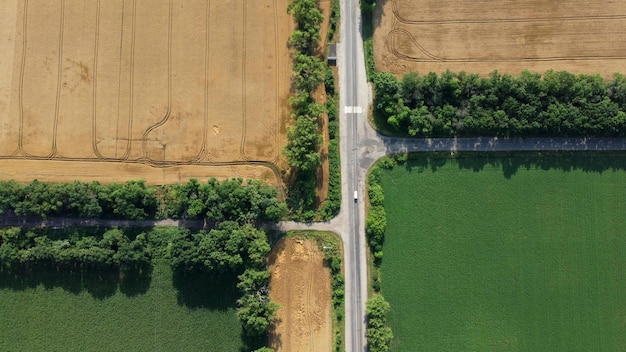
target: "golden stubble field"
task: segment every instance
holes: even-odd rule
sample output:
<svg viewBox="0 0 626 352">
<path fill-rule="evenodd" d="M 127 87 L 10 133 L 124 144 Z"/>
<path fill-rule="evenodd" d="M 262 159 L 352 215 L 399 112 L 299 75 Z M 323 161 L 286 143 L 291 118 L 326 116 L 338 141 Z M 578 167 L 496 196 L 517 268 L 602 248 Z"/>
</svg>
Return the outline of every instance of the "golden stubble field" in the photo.
<svg viewBox="0 0 626 352">
<path fill-rule="evenodd" d="M 277 320 L 272 329 L 270 336 L 270 346 L 278 352 L 289 351 L 331 352 L 333 344 L 330 270 L 324 263 L 324 253 L 319 249 L 316 240 L 289 237 L 281 240 L 274 246 L 268 260 L 271 274 L 270 289 L 270 296 L 272 300 L 280 305 L 277 315 Z"/>
<path fill-rule="evenodd" d="M 608 78 L 616 72 L 626 72 L 626 2 L 607 0 L 464 0 L 383 0 L 376 10 L 375 19 L 374 50 L 377 69 L 398 74 L 413 70 L 424 73 L 428 72 L 461 71 L 484 74 L 497 70 L 503 73 L 519 74 L 524 69 L 541 72 L 551 69 L 569 71 L 575 73 L 597 73 Z"/>
<path fill-rule="evenodd" d="M 109 182 L 143 178 L 150 183 L 175 183 L 191 178 L 226 177 L 262 178 L 274 184 L 280 182 L 279 170 L 285 165 L 280 152 L 286 138 L 286 124 L 289 118 L 288 98 L 291 84 L 291 62 L 286 42 L 293 28 L 292 18 L 286 12 L 288 0 L 0 0 L 0 179 L 64 181 L 77 179 Z"/>
</svg>

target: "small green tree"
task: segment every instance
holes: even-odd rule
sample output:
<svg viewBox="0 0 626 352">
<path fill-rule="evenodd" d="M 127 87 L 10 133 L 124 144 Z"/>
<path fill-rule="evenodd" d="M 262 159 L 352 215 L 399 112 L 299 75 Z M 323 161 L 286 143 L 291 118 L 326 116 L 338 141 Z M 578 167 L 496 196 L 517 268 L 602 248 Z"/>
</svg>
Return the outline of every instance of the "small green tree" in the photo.
<svg viewBox="0 0 626 352">
<path fill-rule="evenodd" d="M 388 352 L 390 343 L 393 338 L 393 334 L 391 328 L 387 325 L 386 316 L 390 309 L 389 303 L 385 301 L 382 295 L 376 294 L 366 302 L 367 326 L 366 336 L 370 352 Z"/>
</svg>

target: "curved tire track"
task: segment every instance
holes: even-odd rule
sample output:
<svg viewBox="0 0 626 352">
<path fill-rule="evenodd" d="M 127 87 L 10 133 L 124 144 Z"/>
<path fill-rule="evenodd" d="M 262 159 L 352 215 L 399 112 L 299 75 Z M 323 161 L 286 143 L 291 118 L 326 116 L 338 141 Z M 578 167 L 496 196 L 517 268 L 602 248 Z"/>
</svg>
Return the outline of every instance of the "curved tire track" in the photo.
<svg viewBox="0 0 626 352">
<path fill-rule="evenodd" d="M 148 135 L 157 128 L 163 126 L 168 121 L 171 116 L 172 104 L 172 88 L 171 90 L 172 82 L 172 65 L 171 52 L 172 34 L 173 0 L 169 0 L 168 25 L 167 57 L 167 109 L 162 119 L 159 121 L 149 126 L 144 132 L 142 136 L 142 141 L 143 157 L 148 160 L 151 160 L 148 154 L 147 141 L 148 143 Z"/>
</svg>

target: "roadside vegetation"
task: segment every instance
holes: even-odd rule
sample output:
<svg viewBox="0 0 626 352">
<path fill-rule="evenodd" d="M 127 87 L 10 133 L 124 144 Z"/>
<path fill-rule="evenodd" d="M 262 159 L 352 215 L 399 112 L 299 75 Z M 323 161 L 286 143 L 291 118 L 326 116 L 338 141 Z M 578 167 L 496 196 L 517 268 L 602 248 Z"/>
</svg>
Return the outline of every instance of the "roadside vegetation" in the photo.
<svg viewBox="0 0 626 352">
<path fill-rule="evenodd" d="M 390 305 L 385 300 L 381 294 L 376 294 L 369 298 L 366 304 L 367 325 L 366 336 L 368 344 L 368 352 L 387 352 L 393 337 L 392 329 L 387 324 L 386 316 L 390 310 Z"/>
<path fill-rule="evenodd" d="M 321 220 L 329 220 L 339 212 L 341 204 L 341 172 L 339 142 L 339 124 L 338 113 L 339 97 L 336 93 L 335 82 L 335 78 L 331 68 L 327 66 L 325 81 L 325 86 L 327 101 L 326 108 L 328 119 L 328 130 L 329 136 L 328 151 L 329 169 L 328 192 L 327 198 L 322 205 L 320 209 L 320 216 Z"/>
<path fill-rule="evenodd" d="M 276 221 L 282 218 L 286 212 L 286 204 L 278 200 L 276 189 L 259 180 L 248 180 L 245 184 L 241 178 L 221 181 L 212 178 L 206 183 L 199 183 L 195 178 L 183 184 L 156 186 L 147 186 L 143 180 L 129 181 L 123 184 L 115 183 L 103 185 L 97 182 L 49 183 L 35 180 L 29 184 L 22 184 L 12 181 L 0 181 L 0 214 L 25 217 L 34 216 L 43 218 L 57 216 L 89 218 L 106 218 L 136 220 L 173 218 L 173 219 L 204 219 L 211 222 L 218 222 L 228 220 L 255 223 L 265 221 Z"/>
<path fill-rule="evenodd" d="M 293 111 L 294 125 L 288 130 L 288 141 L 283 151 L 292 172 L 287 197 L 287 202 L 292 219 L 305 221 L 328 220 L 338 213 L 340 202 L 339 160 L 337 107 L 338 101 L 335 86 L 335 79 L 331 69 L 326 65 L 320 52 L 319 44 L 321 36 L 320 27 L 323 20 L 323 14 L 318 8 L 315 0 L 294 0 L 287 6 L 296 23 L 296 28 L 288 43 L 293 50 L 293 83 L 295 92 L 290 101 Z M 328 153 L 330 174 L 328 199 L 318 208 L 316 196 L 316 173 L 321 164 L 321 150 L 323 138 L 320 126 L 320 119 L 328 113 L 329 125 L 329 138 Z M 331 3 L 331 15 L 329 33 L 331 40 L 336 28 L 339 14 L 338 1 Z M 327 99 L 325 107 L 314 100 L 315 94 L 323 83 Z"/>
<path fill-rule="evenodd" d="M 473 136 L 478 135 L 501 136 L 624 136 L 626 128 L 626 78 L 621 74 L 616 74 L 613 80 L 605 82 L 599 75 L 572 74 L 564 71 L 548 71 L 542 74 L 524 71 L 518 76 L 493 72 L 487 77 L 462 72 L 456 73 L 447 71 L 439 75 L 435 73 L 421 74 L 413 72 L 405 74 L 401 80 L 389 73 L 378 72 L 371 77 L 376 88 L 374 111 L 393 131 L 405 135 L 417 137 L 454 136 Z"/>
<path fill-rule="evenodd" d="M 508 350 L 527 351 L 622 350 L 626 347 L 626 328 L 616 312 L 624 312 L 625 292 L 618 283 L 624 280 L 625 239 L 620 230 L 625 226 L 623 214 L 626 208 L 621 200 L 625 197 L 623 155 L 579 153 L 557 154 L 532 153 L 483 156 L 462 152 L 458 158 L 449 159 L 442 155 L 420 154 L 407 161 L 406 165 L 382 172 L 382 179 L 388 220 L 384 259 L 381 266 L 383 278 L 381 290 L 393 308 L 387 317 L 395 335 L 391 347 L 396 351 L 467 351 Z"/>
<path fill-rule="evenodd" d="M 372 293 L 371 291 L 366 305 L 367 327 L 366 336 L 370 352 L 381 352 L 388 351 L 393 335 L 391 328 L 386 321 L 386 316 L 391 307 L 381 294 L 381 266 L 383 259 L 383 247 L 387 223 L 387 218 L 384 206 L 384 195 L 381 183 L 383 168 L 393 168 L 395 162 L 390 157 L 385 157 L 377 162 L 370 170 L 367 179 L 367 190 L 369 202 L 365 227 L 371 261 L 370 272 Z"/>
</svg>

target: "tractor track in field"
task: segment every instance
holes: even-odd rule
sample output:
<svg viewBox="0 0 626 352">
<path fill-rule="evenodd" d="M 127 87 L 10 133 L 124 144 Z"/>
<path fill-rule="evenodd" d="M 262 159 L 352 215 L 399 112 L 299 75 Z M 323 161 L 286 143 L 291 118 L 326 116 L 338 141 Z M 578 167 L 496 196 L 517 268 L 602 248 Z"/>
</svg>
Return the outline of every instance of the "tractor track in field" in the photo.
<svg viewBox="0 0 626 352">
<path fill-rule="evenodd" d="M 142 143 L 143 155 L 145 159 L 149 159 L 147 141 L 148 143 L 148 135 L 156 129 L 166 124 L 169 119 L 170 119 L 172 110 L 172 56 L 171 52 L 172 44 L 172 32 L 173 10 L 173 0 L 169 0 L 168 25 L 167 54 L 167 108 L 165 113 L 161 120 L 151 125 L 143 132 L 142 139 Z"/>
<path fill-rule="evenodd" d="M 93 79 L 92 90 L 92 102 L 91 107 L 92 111 L 92 150 L 97 159 L 104 159 L 103 155 L 99 152 L 96 141 L 97 133 L 96 123 L 97 121 L 96 114 L 97 116 L 97 94 L 98 50 L 99 41 L 100 21 L 100 0 L 97 0 L 96 5 L 95 25 L 94 46 L 94 59 L 92 64 L 93 68 Z"/>
<path fill-rule="evenodd" d="M 404 17 L 400 14 L 403 12 L 399 9 L 399 5 L 397 1 L 391 1 L 391 5 L 394 19 L 403 24 L 411 24 L 415 25 L 420 24 L 464 24 L 487 23 L 510 22 L 543 22 L 566 21 L 605 20 L 626 19 L 626 15 L 615 14 L 611 15 L 589 15 L 567 16 L 528 17 L 497 18 L 483 19 L 460 19 L 432 20 L 416 20 Z"/>
<path fill-rule="evenodd" d="M 275 93 L 276 97 L 275 106 L 275 128 L 268 128 L 269 132 L 274 137 L 274 150 L 280 151 L 279 133 L 275 132 L 280 128 L 280 122 L 283 111 L 280 101 L 280 61 L 279 40 L 278 42 L 279 34 L 279 26 L 276 0 L 273 0 L 274 29 L 275 57 L 276 66 L 275 67 Z M 275 152 L 271 162 L 278 165 L 280 152 Z"/>
<path fill-rule="evenodd" d="M 137 0 L 132 0 L 132 6 L 131 33 L 131 38 L 129 68 L 129 100 L 127 130 L 127 134 L 128 136 L 126 149 L 124 153 L 121 157 L 122 160 L 126 160 L 129 158 L 132 148 L 132 135 L 133 127 L 134 105 L 134 75 L 135 53 L 136 21 L 137 5 L 136 7 Z M 117 146 L 116 148 L 116 157 L 117 155 Z"/>
<path fill-rule="evenodd" d="M 243 18 L 242 29 L 242 37 L 243 35 L 242 44 L 242 119 L 240 147 L 240 154 L 241 160 L 246 161 L 247 159 L 245 152 L 246 134 L 247 103 L 246 86 L 247 60 L 247 53 L 246 49 L 247 45 L 247 6 L 248 2 L 244 0 L 242 7 Z"/>
<path fill-rule="evenodd" d="M 205 159 L 210 159 L 206 151 L 207 147 L 209 118 L 208 116 L 209 96 L 209 63 L 210 41 L 209 21 L 210 17 L 210 0 L 205 1 L 205 39 L 204 62 L 205 65 L 204 70 L 204 95 L 203 118 L 203 135 L 200 149 L 196 157 L 191 162 L 196 162 Z"/>
<path fill-rule="evenodd" d="M 465 62 L 469 63 L 478 62 L 517 62 L 540 61 L 576 61 L 599 60 L 621 60 L 626 59 L 626 56 L 578 55 L 580 56 L 557 56 L 535 57 L 488 58 L 472 58 L 468 57 L 462 58 L 449 58 L 439 57 L 431 53 L 420 44 L 413 34 L 407 30 L 402 28 L 396 28 L 389 32 L 386 39 L 388 44 L 389 49 L 394 56 L 401 60 L 416 62 L 430 62 L 434 61 L 441 62 Z M 400 35 L 404 35 L 422 53 L 429 58 L 423 58 L 401 53 L 395 43 L 395 38 Z"/>
</svg>

